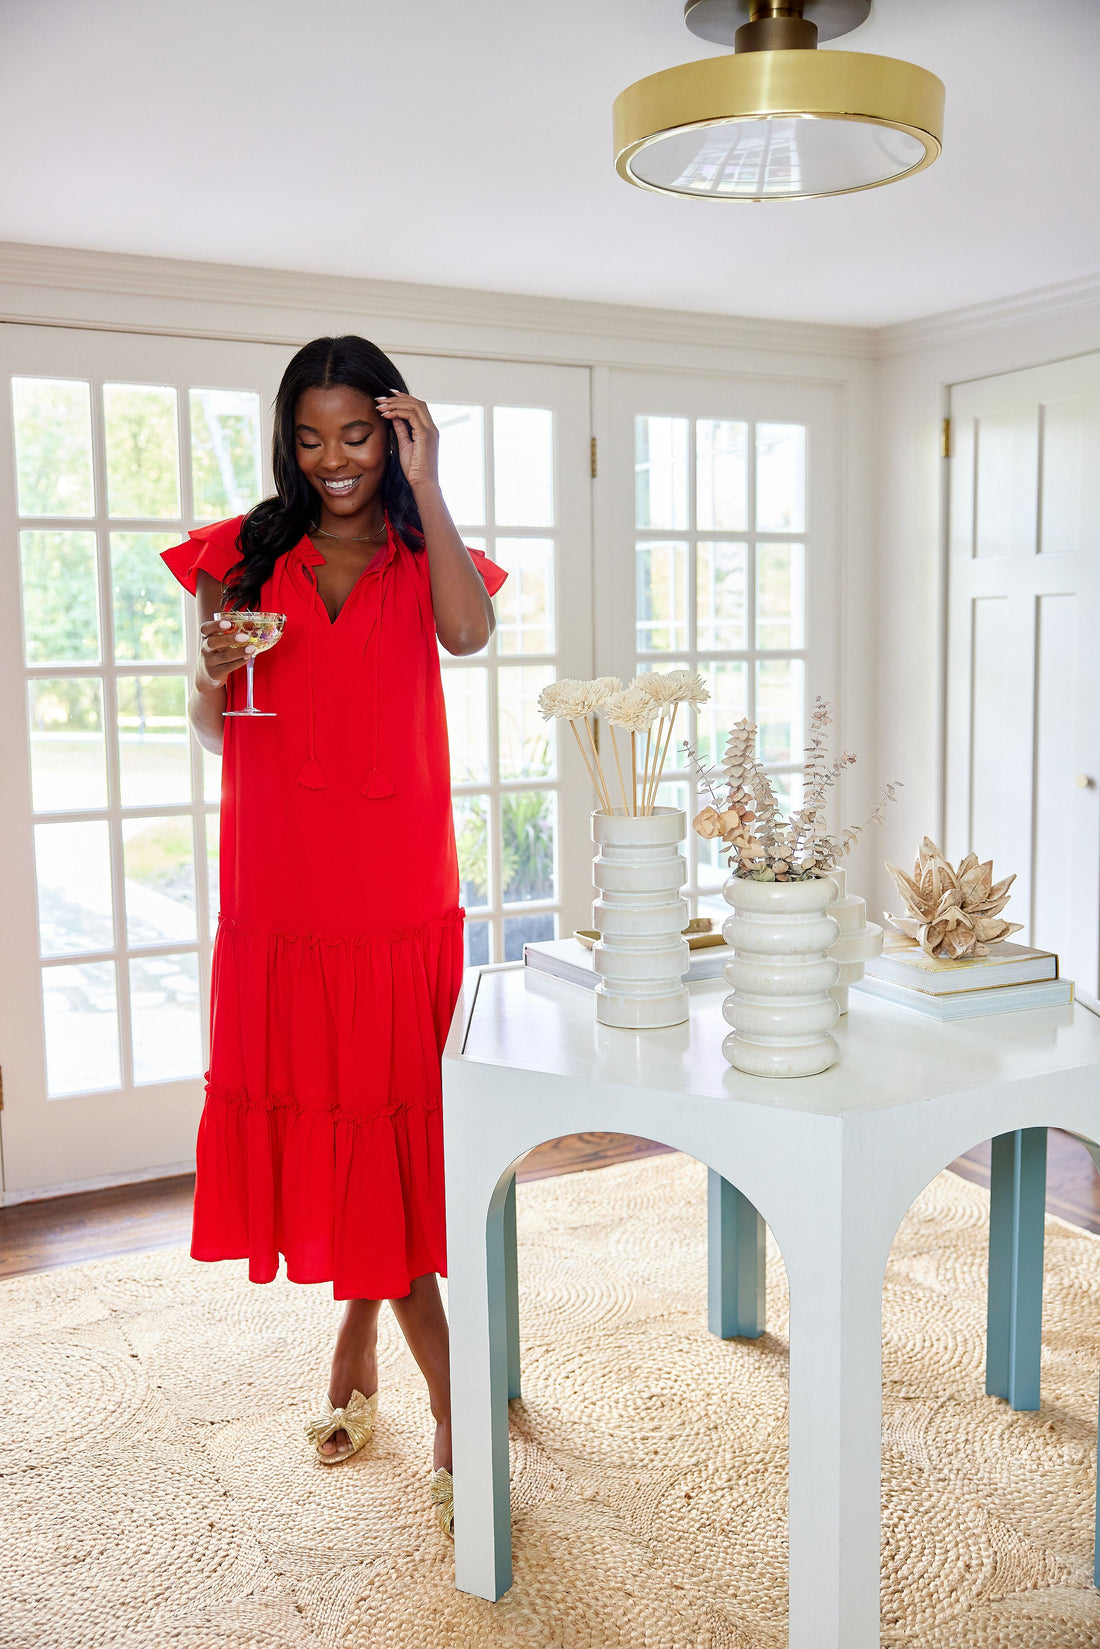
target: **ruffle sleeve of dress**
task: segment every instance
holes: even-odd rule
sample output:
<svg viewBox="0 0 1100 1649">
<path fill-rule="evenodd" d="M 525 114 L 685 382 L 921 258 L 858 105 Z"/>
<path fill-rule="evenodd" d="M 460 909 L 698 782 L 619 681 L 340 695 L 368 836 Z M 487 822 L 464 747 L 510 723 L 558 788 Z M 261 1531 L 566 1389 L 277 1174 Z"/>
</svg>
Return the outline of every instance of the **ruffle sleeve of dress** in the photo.
<svg viewBox="0 0 1100 1649">
<path fill-rule="evenodd" d="M 406 1293 L 413 1277 L 445 1268 L 439 1061 L 462 974 L 462 938 L 445 713 L 427 559 L 391 535 L 332 621 L 318 593 L 316 567 L 325 560 L 307 537 L 279 560 L 259 596 L 262 608 L 287 615 L 282 639 L 255 664 L 255 700 L 271 717 L 227 720 L 223 753 L 220 916 L 213 964 L 211 1065 L 200 1135 L 193 1251 L 196 1258 L 248 1257 L 256 1281 L 274 1277 L 282 1252 L 292 1281 L 333 1280 L 336 1298 L 393 1297 Z M 237 520 L 202 529 L 163 558 L 187 589 L 202 568 L 221 578 L 239 558 Z M 470 552 L 490 592 L 507 576 L 486 557 Z M 232 708 L 243 700 L 242 671 L 227 683 Z"/>
<path fill-rule="evenodd" d="M 162 552 L 162 557 L 171 572 L 191 595 L 196 595 L 198 571 L 203 570 L 220 581 L 242 560 L 238 537 L 244 516 L 238 516 L 224 521 L 193 529 L 185 542 Z"/>
</svg>

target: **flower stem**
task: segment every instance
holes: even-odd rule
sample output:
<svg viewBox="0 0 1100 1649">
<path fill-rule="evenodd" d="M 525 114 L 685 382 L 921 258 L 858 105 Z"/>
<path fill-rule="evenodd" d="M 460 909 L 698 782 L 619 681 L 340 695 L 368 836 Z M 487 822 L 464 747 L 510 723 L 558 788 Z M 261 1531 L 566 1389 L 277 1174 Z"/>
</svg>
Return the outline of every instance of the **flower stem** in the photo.
<svg viewBox="0 0 1100 1649">
<path fill-rule="evenodd" d="M 599 785 L 605 807 L 609 814 L 613 811 L 610 796 L 599 755 L 595 745 L 591 724 L 587 715 L 583 719 L 594 764 L 599 777 Z"/>
<path fill-rule="evenodd" d="M 674 703 L 665 736 L 663 752 L 658 750 L 649 801 L 649 812 L 655 804 L 657 791 L 660 784 L 671 741 L 672 733 L 678 709 L 678 703 Z M 658 745 L 661 737 L 658 733 Z"/>
<path fill-rule="evenodd" d="M 638 812 L 637 761 L 637 735 L 632 730 L 631 738 L 632 793 L 633 797 L 632 816 L 637 816 Z"/>
<path fill-rule="evenodd" d="M 615 728 L 613 724 L 607 723 L 610 729 L 616 766 L 622 795 L 624 816 L 629 813 L 629 805 L 625 788 L 625 783 L 617 743 Z"/>
<path fill-rule="evenodd" d="M 576 740 L 578 747 L 597 797 L 598 802 L 602 805 L 603 800 L 598 782 L 579 734 L 574 720 L 570 720 L 569 724 Z"/>
</svg>

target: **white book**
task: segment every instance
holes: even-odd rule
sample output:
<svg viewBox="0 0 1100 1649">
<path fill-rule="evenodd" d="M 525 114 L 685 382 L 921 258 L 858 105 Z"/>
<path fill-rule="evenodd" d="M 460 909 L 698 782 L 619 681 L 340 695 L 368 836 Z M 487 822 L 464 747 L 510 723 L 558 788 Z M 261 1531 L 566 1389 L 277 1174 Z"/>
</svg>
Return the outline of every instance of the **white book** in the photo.
<svg viewBox="0 0 1100 1649">
<path fill-rule="evenodd" d="M 1073 1000 L 1073 982 L 1065 979 L 1055 979 L 938 995 L 866 975 L 852 987 L 938 1020 L 943 1021 L 1007 1013 L 1024 1010 L 1069 1005 Z"/>
<path fill-rule="evenodd" d="M 932 958 L 917 944 L 888 938 L 881 955 L 865 963 L 865 975 L 937 996 L 1058 979 L 1058 957 L 1053 953 L 1007 942 L 996 944 L 987 957 L 956 959 Z"/>
<path fill-rule="evenodd" d="M 524 946 L 524 963 L 529 968 L 590 989 L 595 989 L 599 979 L 594 967 L 594 953 L 573 937 L 562 940 L 530 943 Z M 689 966 L 684 977 L 688 982 L 721 977 L 723 964 L 732 954 L 728 946 L 722 943 L 692 952 Z"/>
</svg>

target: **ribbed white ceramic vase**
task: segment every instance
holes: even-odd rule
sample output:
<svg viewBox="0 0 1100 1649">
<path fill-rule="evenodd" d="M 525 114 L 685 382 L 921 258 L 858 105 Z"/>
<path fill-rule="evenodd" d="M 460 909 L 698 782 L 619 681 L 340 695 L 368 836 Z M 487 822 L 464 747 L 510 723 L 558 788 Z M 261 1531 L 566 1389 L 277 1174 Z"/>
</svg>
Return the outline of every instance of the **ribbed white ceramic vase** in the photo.
<svg viewBox="0 0 1100 1649">
<path fill-rule="evenodd" d="M 724 966 L 724 978 L 734 988 L 723 1004 L 723 1016 L 733 1028 L 722 1044 L 729 1063 L 750 1074 L 775 1077 L 803 1077 L 827 1070 L 838 1058 L 837 1044 L 829 1032 L 839 1017 L 839 1006 L 830 994 L 839 977 L 839 964 L 825 953 L 838 937 L 839 925 L 826 911 L 837 898 L 836 883 L 829 877 L 787 882 L 765 882 L 731 876 L 723 887 L 724 898 L 734 909 L 723 925 L 723 936 L 735 955 Z"/>
<path fill-rule="evenodd" d="M 864 976 L 865 962 L 882 954 L 883 932 L 881 926 L 867 921 L 865 900 L 847 891 L 845 869 L 834 869 L 829 872 L 830 879 L 837 884 L 837 899 L 829 905 L 828 912 L 839 924 L 839 937 L 827 952 L 840 966 L 839 980 L 831 992 L 842 1016 L 847 1013 L 849 1004 L 848 988 Z"/>
<path fill-rule="evenodd" d="M 679 894 L 688 873 L 679 845 L 686 837 L 686 812 L 658 807 L 647 817 L 597 811 L 592 814 L 592 836 L 599 849 L 593 863 L 594 882 L 599 895 L 593 906 L 593 926 L 601 933 L 593 954 L 598 979 L 595 1014 L 599 1023 L 622 1028 L 657 1028 L 680 1024 L 688 1020 L 688 994 L 683 977 L 690 961 L 688 945 L 681 935 L 688 918 L 687 904 Z"/>
</svg>

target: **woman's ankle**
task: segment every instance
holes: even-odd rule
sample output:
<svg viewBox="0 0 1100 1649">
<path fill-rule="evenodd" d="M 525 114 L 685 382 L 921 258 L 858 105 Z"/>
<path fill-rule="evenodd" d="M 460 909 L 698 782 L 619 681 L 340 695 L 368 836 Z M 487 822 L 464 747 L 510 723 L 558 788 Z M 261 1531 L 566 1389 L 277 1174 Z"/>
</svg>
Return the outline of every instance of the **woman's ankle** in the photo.
<svg viewBox="0 0 1100 1649">
<path fill-rule="evenodd" d="M 433 1446 L 433 1469 L 444 1469 L 448 1471 L 452 1471 L 452 1451 L 450 1421 L 449 1417 L 443 1420 L 437 1420 L 435 1436 Z"/>
<path fill-rule="evenodd" d="M 367 1346 L 341 1345 L 339 1339 L 332 1358 L 329 1386 L 329 1400 L 336 1406 L 343 1406 L 350 1398 L 352 1391 L 359 1390 L 364 1397 L 371 1397 L 378 1390 L 377 1359 L 376 1348 L 373 1343 Z"/>
</svg>

